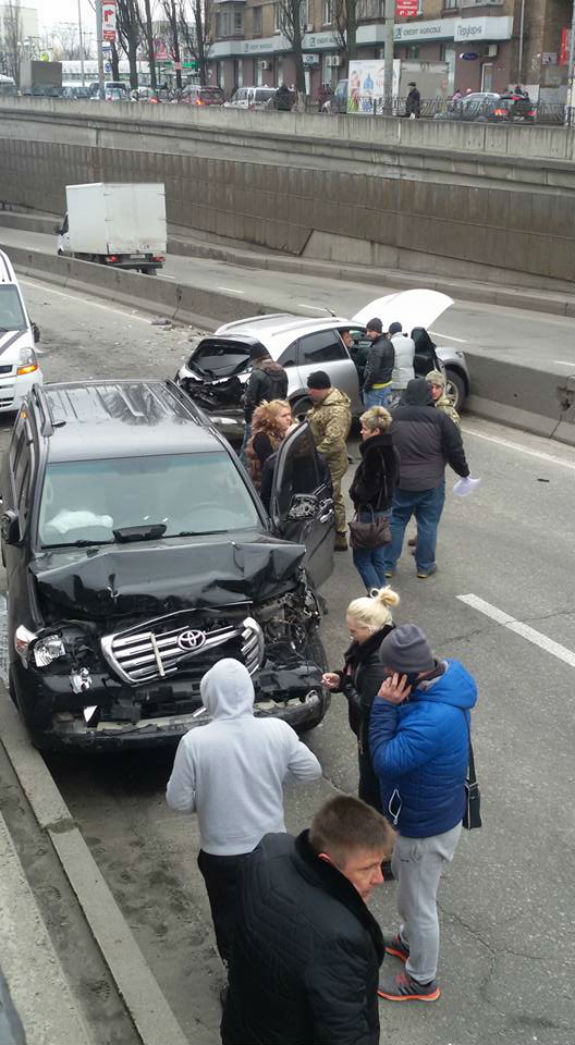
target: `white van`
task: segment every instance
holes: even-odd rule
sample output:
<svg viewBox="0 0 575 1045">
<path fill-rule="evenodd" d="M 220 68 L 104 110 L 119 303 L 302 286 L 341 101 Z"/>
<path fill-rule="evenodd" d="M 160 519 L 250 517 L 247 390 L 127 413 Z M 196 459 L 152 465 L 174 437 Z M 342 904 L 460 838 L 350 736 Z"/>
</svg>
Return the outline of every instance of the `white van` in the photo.
<svg viewBox="0 0 575 1045">
<path fill-rule="evenodd" d="M 0 250 L 0 413 L 18 410 L 28 392 L 34 384 L 43 382 L 43 376 L 39 366 L 34 346 L 40 338 L 38 327 L 30 321 L 17 279 L 10 260 L 6 254 Z"/>
<path fill-rule="evenodd" d="M 224 107 L 239 108 L 251 110 L 269 109 L 273 108 L 273 104 L 277 88 L 273 87 L 268 87 L 244 86 L 237 89 L 234 93 L 230 101 L 225 103 Z"/>
</svg>

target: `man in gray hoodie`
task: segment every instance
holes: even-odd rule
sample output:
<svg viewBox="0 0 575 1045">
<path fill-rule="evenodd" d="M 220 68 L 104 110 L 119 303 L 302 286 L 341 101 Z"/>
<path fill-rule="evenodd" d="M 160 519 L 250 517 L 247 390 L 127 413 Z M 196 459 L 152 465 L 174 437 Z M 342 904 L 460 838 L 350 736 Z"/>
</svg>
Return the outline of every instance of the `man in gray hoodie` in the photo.
<svg viewBox="0 0 575 1045">
<path fill-rule="evenodd" d="M 206 884 L 219 952 L 224 964 L 228 965 L 236 915 L 241 864 L 268 832 L 285 832 L 282 785 L 288 775 L 301 780 L 313 780 L 321 777 L 321 766 L 314 754 L 301 742 L 293 729 L 281 719 L 254 716 L 254 688 L 250 675 L 243 664 L 233 658 L 223 658 L 202 677 L 200 689 L 202 701 L 211 720 L 206 726 L 191 729 L 179 743 L 166 795 L 169 806 L 176 811 L 198 814 L 201 843 L 198 865 Z"/>
</svg>

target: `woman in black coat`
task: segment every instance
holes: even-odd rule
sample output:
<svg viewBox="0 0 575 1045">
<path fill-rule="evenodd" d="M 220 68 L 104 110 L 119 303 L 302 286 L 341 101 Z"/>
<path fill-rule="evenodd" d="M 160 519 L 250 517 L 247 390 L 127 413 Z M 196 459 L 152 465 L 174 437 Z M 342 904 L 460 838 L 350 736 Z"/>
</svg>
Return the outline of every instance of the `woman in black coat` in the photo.
<svg viewBox="0 0 575 1045">
<path fill-rule="evenodd" d="M 360 448 L 362 459 L 356 470 L 350 489 L 350 495 L 359 521 L 364 522 L 390 515 L 395 485 L 398 475 L 398 460 L 389 430 L 392 419 L 388 411 L 380 406 L 373 406 L 360 417 L 362 442 Z M 385 544 L 370 548 L 352 547 L 353 561 L 368 591 L 385 586 Z"/>
<path fill-rule="evenodd" d="M 358 797 L 382 813 L 378 780 L 372 767 L 368 745 L 369 719 L 373 702 L 385 677 L 383 666 L 379 659 L 379 648 L 384 638 L 394 626 L 390 608 L 399 604 L 399 595 L 388 586 L 374 593 L 372 597 L 363 597 L 353 600 L 348 606 L 346 620 L 352 642 L 344 655 L 344 666 L 342 672 L 326 672 L 322 678 L 323 685 L 333 692 L 343 692 L 348 702 L 349 724 L 358 741 L 359 782 Z"/>
</svg>

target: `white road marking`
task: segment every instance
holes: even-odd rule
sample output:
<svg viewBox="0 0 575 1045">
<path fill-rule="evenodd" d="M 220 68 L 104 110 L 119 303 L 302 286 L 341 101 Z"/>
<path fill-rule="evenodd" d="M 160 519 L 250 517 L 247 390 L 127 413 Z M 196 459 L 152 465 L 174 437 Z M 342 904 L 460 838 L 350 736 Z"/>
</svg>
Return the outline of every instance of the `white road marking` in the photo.
<svg viewBox="0 0 575 1045">
<path fill-rule="evenodd" d="M 526 624 L 517 620 L 503 611 L 473 594 L 456 596 L 459 600 L 489 617 L 497 623 L 520 635 L 527 640 L 571 666 L 575 668 L 575 653 L 567 648 Z"/>
<path fill-rule="evenodd" d="M 245 291 L 226 287 L 222 286 L 218 286 L 217 289 L 225 292 L 234 294 L 243 295 L 245 294 Z"/>
<path fill-rule="evenodd" d="M 490 436 L 464 425 L 462 429 L 465 433 L 476 437 L 525 454 L 569 469 L 570 470 L 575 470 L 575 465 L 571 462 L 554 455 L 528 448 L 509 440 L 500 437 Z"/>
<path fill-rule="evenodd" d="M 148 317 L 138 315 L 134 313 L 112 308 L 108 305 L 94 301 L 89 295 L 84 297 L 79 293 L 66 293 L 55 289 L 42 283 L 38 283 L 24 279 L 20 279 L 19 282 L 25 285 L 30 286 L 43 292 L 47 292 L 65 298 L 78 302 L 79 300 L 93 307 L 102 309 L 121 316 L 125 318 L 135 319 L 147 323 L 151 322 Z"/>
<path fill-rule="evenodd" d="M 455 342 L 464 344 L 468 343 L 467 339 L 463 339 L 456 337 L 444 334 L 430 330 L 429 333 L 438 338 L 444 338 Z"/>
<path fill-rule="evenodd" d="M 575 369 L 575 361 L 568 361 L 554 360 L 553 363 L 557 365 L 563 365 Z"/>
<path fill-rule="evenodd" d="M 328 316 L 333 315 L 329 309 L 325 307 L 321 307 L 313 306 L 310 304 L 302 302 L 296 302 L 296 305 L 312 310 L 319 311 L 327 315 Z"/>
</svg>

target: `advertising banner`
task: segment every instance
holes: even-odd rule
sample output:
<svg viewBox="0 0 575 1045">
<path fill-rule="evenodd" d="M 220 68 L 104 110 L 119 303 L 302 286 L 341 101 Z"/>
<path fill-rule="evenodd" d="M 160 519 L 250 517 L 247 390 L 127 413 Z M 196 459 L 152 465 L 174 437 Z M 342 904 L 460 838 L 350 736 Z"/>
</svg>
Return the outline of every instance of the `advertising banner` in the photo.
<svg viewBox="0 0 575 1045">
<path fill-rule="evenodd" d="M 116 42 L 116 0 L 102 0 L 101 6 L 102 8 L 102 41 Z"/>
<path fill-rule="evenodd" d="M 413 17 L 417 15 L 419 10 L 419 0 L 395 0 L 395 9 L 396 17 Z"/>
<path fill-rule="evenodd" d="M 359 60 L 349 62 L 348 102 L 347 107 L 348 113 L 369 114 L 382 111 L 384 95 L 384 74 L 385 62 L 381 60 Z M 400 59 L 395 59 L 393 65 L 393 84 L 392 88 L 393 96 L 397 97 L 399 90 L 399 81 Z"/>
</svg>

